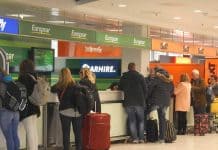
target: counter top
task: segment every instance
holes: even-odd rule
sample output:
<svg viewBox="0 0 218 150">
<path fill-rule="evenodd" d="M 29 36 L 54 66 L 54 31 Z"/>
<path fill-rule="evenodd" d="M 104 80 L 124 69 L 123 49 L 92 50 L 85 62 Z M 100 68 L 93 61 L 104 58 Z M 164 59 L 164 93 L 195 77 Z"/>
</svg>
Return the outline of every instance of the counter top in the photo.
<svg viewBox="0 0 218 150">
<path fill-rule="evenodd" d="M 105 91 L 99 91 L 100 101 L 103 102 L 113 102 L 120 101 L 124 99 L 124 95 L 122 91 L 112 91 L 109 90 Z M 59 102 L 58 97 L 56 93 L 50 93 L 48 100 L 48 103 L 57 103 Z"/>
<path fill-rule="evenodd" d="M 99 91 L 100 101 L 103 102 L 112 101 L 110 102 L 114 101 L 117 101 L 124 100 L 124 95 L 122 91 L 112 91 L 109 90 L 105 91 Z"/>
</svg>

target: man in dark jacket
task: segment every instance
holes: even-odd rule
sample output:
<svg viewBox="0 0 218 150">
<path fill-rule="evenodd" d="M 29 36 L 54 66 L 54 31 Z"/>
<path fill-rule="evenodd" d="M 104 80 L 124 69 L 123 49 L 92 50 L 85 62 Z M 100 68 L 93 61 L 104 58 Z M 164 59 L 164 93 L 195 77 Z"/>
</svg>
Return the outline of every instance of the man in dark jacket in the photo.
<svg viewBox="0 0 218 150">
<path fill-rule="evenodd" d="M 165 136 L 166 120 L 166 111 L 168 106 L 169 108 L 170 102 L 171 96 L 172 96 L 174 91 L 174 87 L 172 82 L 169 78 L 169 76 L 168 72 L 162 69 L 155 69 L 155 76 L 150 82 L 148 88 L 148 103 L 150 110 L 152 110 L 157 109 L 159 122 L 159 139 L 162 144 L 164 141 Z"/>
<path fill-rule="evenodd" d="M 145 103 L 147 92 L 147 88 L 144 77 L 138 72 L 136 71 L 136 67 L 135 63 L 129 63 L 128 68 L 129 71 L 124 73 L 120 80 L 119 87 L 119 89 L 124 91 L 124 106 L 126 110 L 128 117 L 128 124 L 131 136 L 131 139 L 133 143 L 144 143 L 144 111 Z"/>
</svg>

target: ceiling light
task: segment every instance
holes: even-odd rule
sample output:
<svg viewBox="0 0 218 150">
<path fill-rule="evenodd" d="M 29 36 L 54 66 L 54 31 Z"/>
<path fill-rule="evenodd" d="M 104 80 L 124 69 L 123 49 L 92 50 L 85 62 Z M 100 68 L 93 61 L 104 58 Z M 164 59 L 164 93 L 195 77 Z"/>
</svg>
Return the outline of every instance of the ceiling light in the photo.
<svg viewBox="0 0 218 150">
<path fill-rule="evenodd" d="M 59 8 L 51 8 L 51 15 L 55 16 L 59 16 Z"/>
<path fill-rule="evenodd" d="M 182 18 L 178 16 L 177 16 L 172 19 L 176 20 L 181 20 Z"/>
<path fill-rule="evenodd" d="M 16 17 L 23 19 L 23 18 L 34 17 L 34 15 L 24 14 L 7 14 L 7 16 Z"/>
<path fill-rule="evenodd" d="M 217 25 L 213 27 L 216 29 L 218 29 L 218 25 Z"/>
<path fill-rule="evenodd" d="M 192 12 L 197 13 L 202 13 L 204 11 L 200 10 L 195 10 Z"/>
<path fill-rule="evenodd" d="M 73 24 L 77 22 L 70 21 L 58 20 L 54 20 L 56 21 L 50 20 L 52 21 L 46 21 L 47 23 L 60 24 Z"/>
<path fill-rule="evenodd" d="M 127 5 L 125 4 L 119 4 L 118 7 L 123 8 L 127 7 Z"/>
</svg>

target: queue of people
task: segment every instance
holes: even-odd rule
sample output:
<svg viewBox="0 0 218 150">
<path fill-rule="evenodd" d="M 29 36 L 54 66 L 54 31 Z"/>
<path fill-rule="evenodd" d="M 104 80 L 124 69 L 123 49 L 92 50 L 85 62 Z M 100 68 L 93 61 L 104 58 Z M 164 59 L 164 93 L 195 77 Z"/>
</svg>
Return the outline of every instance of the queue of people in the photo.
<svg viewBox="0 0 218 150">
<path fill-rule="evenodd" d="M 159 67 L 154 68 L 149 70 L 149 75 L 145 79 L 140 73 L 136 71 L 136 66 L 134 63 L 130 63 L 128 67 L 128 71 L 123 74 L 118 85 L 120 90 L 124 90 L 124 107 L 126 111 L 128 117 L 128 121 L 127 125 L 130 132 L 130 138 L 128 142 L 135 143 L 142 143 L 145 138 L 142 132 L 142 127 L 144 123 L 145 128 L 149 128 L 143 120 L 144 119 L 146 123 L 146 117 L 151 111 L 156 110 L 158 115 L 159 125 L 159 135 L 158 139 L 160 143 L 164 143 L 165 133 L 167 132 L 166 125 L 166 110 L 170 105 L 171 99 L 175 98 L 175 109 L 177 117 L 177 135 L 185 135 L 187 131 L 187 112 L 189 112 L 191 106 L 193 106 L 195 123 L 194 130 L 194 134 L 205 135 L 208 131 L 208 116 L 206 113 L 208 108 L 206 109 L 213 102 L 215 89 L 218 89 L 217 79 L 214 75 L 211 81 L 209 87 L 206 87 L 205 81 L 201 78 L 198 70 L 194 69 L 192 72 L 192 79 L 190 80 L 189 74 L 185 73 L 181 74 L 180 79 L 180 83 L 175 87 L 174 87 L 172 79 L 167 71 Z M 210 96 L 208 101 L 206 101 L 206 93 Z M 143 115 L 143 111 L 145 112 Z"/>
<path fill-rule="evenodd" d="M 37 79 L 34 64 L 31 60 L 28 59 L 21 62 L 20 66 L 20 70 L 17 82 L 25 86 L 26 93 L 21 93 L 26 96 L 27 100 L 25 106 L 23 110 L 16 109 L 16 111 L 9 109 L 4 104 L 5 100 L 5 96 L 7 93 L 7 82 L 13 82 L 12 77 L 8 74 L 2 69 L 0 69 L 0 105 L 0 126 L 5 138 L 7 147 L 8 150 L 19 150 L 20 144 L 18 133 L 18 127 L 19 123 L 22 123 L 26 132 L 27 146 L 27 150 L 38 150 L 38 136 L 37 119 L 40 115 L 40 110 L 39 106 L 33 104 L 29 99 L 29 97 L 32 93 L 37 80 L 34 80 L 33 77 Z M 57 93 L 60 102 L 59 109 L 60 116 L 62 128 L 63 137 L 63 144 L 64 150 L 70 150 L 70 129 L 72 124 L 75 137 L 76 150 L 83 150 L 82 141 L 82 123 L 84 114 L 80 113 L 77 107 L 78 99 L 82 97 L 78 95 L 81 93 L 78 90 L 80 86 L 85 86 L 93 91 L 94 103 L 91 107 L 89 111 L 101 112 L 101 106 L 97 88 L 95 83 L 96 81 L 94 73 L 87 68 L 82 68 L 79 73 L 80 77 L 80 81 L 76 82 L 72 76 L 71 71 L 67 68 L 63 68 L 60 72 L 58 82 L 51 87 L 51 92 Z"/>
<path fill-rule="evenodd" d="M 146 115 L 155 110 L 157 111 L 159 123 L 159 130 L 158 139 L 160 143 L 164 143 L 166 130 L 167 130 L 166 115 L 167 108 L 170 106 L 172 96 L 175 97 L 175 110 L 178 116 L 178 121 L 177 135 L 185 135 L 187 130 L 187 119 L 186 117 L 191 105 L 193 106 L 195 116 L 204 115 L 208 110 L 206 112 L 206 105 L 208 108 L 218 93 L 213 92 L 218 90 L 217 79 L 215 75 L 211 80 L 210 84 L 207 88 L 204 80 L 200 78 L 200 74 L 198 70 L 194 69 L 192 72 L 192 78 L 191 81 L 187 73 L 181 74 L 180 78 L 180 82 L 175 88 L 172 79 L 167 71 L 159 67 L 150 70 L 150 75 L 146 78 L 137 71 L 137 67 L 135 63 L 129 63 L 127 72 L 123 73 L 119 82 L 115 82 L 110 87 L 111 90 L 122 90 L 124 93 L 124 98 L 123 105 L 127 114 L 127 128 L 129 131 L 130 137 L 127 142 L 138 144 L 136 143 L 145 143 L 146 141 L 144 134 L 146 124 Z M 80 80 L 76 82 L 69 68 L 64 68 L 60 70 L 58 82 L 51 87 L 51 92 L 57 93 L 60 104 L 59 109 L 61 123 L 63 136 L 63 146 L 64 150 L 70 150 L 70 129 L 72 124 L 75 137 L 76 150 L 83 150 L 83 140 L 82 133 L 83 119 L 86 114 L 82 109 L 88 109 L 88 112 L 93 111 L 101 113 L 101 105 L 96 83 L 96 78 L 94 73 L 88 68 L 82 68 L 79 73 Z M 20 70 L 18 80 L 21 83 L 27 88 L 27 100 L 26 107 L 21 111 L 12 111 L 0 106 L 0 125 L 6 140 L 8 150 L 19 150 L 18 125 L 20 121 L 23 125 L 26 132 L 27 142 L 27 149 L 32 150 L 38 150 L 37 119 L 40 115 L 40 111 L 39 106 L 34 105 L 28 98 L 34 90 L 34 86 L 37 82 L 31 77 L 38 78 L 34 70 L 34 63 L 30 60 L 24 60 L 20 65 Z M 0 69 L 0 98 L 4 99 L 7 88 L 7 83 L 12 81 L 12 77 L 5 72 L 4 70 Z M 91 93 L 94 102 L 89 104 L 88 108 L 79 108 L 78 105 L 82 106 L 83 102 L 80 89 L 85 87 L 88 88 Z M 204 132 L 200 132 L 200 135 L 204 135 Z"/>
</svg>

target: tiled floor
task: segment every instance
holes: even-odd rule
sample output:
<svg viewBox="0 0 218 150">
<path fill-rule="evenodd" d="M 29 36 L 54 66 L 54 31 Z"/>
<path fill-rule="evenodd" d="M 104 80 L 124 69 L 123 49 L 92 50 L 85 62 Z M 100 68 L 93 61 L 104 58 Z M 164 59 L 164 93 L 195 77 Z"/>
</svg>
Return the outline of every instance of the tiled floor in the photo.
<svg viewBox="0 0 218 150">
<path fill-rule="evenodd" d="M 167 144 L 152 143 L 142 144 L 114 144 L 112 145 L 110 150 L 218 150 L 218 134 L 209 134 L 205 136 L 194 136 L 190 135 L 184 136 L 177 136 L 177 140 L 175 143 Z"/>
</svg>

